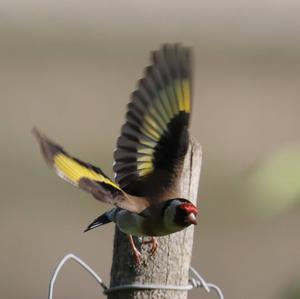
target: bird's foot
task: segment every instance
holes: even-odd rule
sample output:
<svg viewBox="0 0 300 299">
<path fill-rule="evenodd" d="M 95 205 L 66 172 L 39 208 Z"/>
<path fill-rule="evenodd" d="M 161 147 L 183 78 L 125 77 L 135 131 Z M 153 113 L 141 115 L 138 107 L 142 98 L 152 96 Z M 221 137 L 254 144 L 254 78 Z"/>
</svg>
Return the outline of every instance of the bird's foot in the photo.
<svg viewBox="0 0 300 299">
<path fill-rule="evenodd" d="M 153 255 L 156 253 L 158 247 L 158 243 L 156 239 L 157 238 L 151 237 L 150 236 L 150 240 L 144 240 L 143 239 L 142 244 L 150 244 L 152 245 L 151 248 L 150 252 L 152 256 Z"/>
<path fill-rule="evenodd" d="M 134 241 L 132 235 L 129 235 L 129 239 L 131 247 L 136 263 L 140 266 L 142 262 L 142 256 L 141 252 L 137 249 L 134 243 Z"/>
<path fill-rule="evenodd" d="M 142 256 L 141 252 L 137 249 L 136 248 L 131 250 L 133 250 L 133 252 L 136 263 L 140 266 L 142 262 Z"/>
</svg>

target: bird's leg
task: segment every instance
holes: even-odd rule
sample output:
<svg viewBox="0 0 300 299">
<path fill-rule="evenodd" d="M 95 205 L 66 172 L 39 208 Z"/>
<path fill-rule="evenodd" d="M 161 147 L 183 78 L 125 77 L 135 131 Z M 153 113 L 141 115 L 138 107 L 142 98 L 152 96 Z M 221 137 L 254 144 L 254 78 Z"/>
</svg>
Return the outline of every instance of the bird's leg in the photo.
<svg viewBox="0 0 300 299">
<path fill-rule="evenodd" d="M 149 244 L 153 245 L 151 247 L 151 255 L 154 255 L 157 250 L 158 246 L 158 243 L 155 237 L 150 237 L 150 240 L 143 240 L 142 244 Z"/>
<path fill-rule="evenodd" d="M 142 255 L 138 249 L 136 247 L 134 243 L 134 241 L 132 235 L 128 235 L 131 247 L 132 250 L 137 264 L 140 265 L 141 265 L 141 261 Z"/>
</svg>

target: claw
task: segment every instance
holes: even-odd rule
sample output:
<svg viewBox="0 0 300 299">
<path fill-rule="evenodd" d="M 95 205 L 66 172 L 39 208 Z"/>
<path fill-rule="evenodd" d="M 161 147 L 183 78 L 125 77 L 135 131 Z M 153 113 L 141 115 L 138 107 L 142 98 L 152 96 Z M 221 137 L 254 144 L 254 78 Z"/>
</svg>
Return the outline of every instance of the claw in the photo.
<svg viewBox="0 0 300 299">
<path fill-rule="evenodd" d="M 134 252 L 134 255 L 136 263 L 140 266 L 142 262 L 142 255 L 137 249 L 135 250 L 134 250 L 133 254 Z"/>
<path fill-rule="evenodd" d="M 129 237 L 129 239 L 131 247 L 136 263 L 140 266 L 142 262 L 142 255 L 138 249 L 136 247 L 134 243 L 134 241 L 132 237 L 132 235 L 128 235 Z"/>
<path fill-rule="evenodd" d="M 145 240 L 143 240 L 142 244 L 150 244 L 152 245 L 151 247 L 151 251 L 150 249 L 151 256 L 154 255 L 157 250 L 158 246 L 158 242 L 157 242 L 156 238 L 152 237 L 151 238 L 150 240 L 143 241 Z"/>
</svg>

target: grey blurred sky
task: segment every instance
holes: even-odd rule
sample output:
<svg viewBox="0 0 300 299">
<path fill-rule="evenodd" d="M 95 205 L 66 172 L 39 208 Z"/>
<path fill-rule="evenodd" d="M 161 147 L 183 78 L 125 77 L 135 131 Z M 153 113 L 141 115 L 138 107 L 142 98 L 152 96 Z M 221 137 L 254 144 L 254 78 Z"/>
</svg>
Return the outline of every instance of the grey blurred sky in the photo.
<svg viewBox="0 0 300 299">
<path fill-rule="evenodd" d="M 87 37 L 101 35 L 101 42 L 117 43 L 126 38 L 131 38 L 127 46 L 140 44 L 139 38 L 162 38 L 164 41 L 167 35 L 171 39 L 185 39 L 196 40 L 201 39 L 202 45 L 206 42 L 221 44 L 233 47 L 251 48 L 255 45 L 260 48 L 267 45 L 274 50 L 299 50 L 300 42 L 300 20 L 299 16 L 300 2 L 295 0 L 281 1 L 260 0 L 246 1 L 239 0 L 221 1 L 136 1 L 69 1 L 65 0 L 39 1 L 11 1 L 3 0 L 0 5 L 1 9 L 0 13 L 2 28 L 5 32 L 5 24 L 11 24 L 25 31 L 30 30 L 31 34 L 40 31 L 44 37 L 49 37 L 53 34 L 60 34 L 69 29 L 76 30 L 78 35 L 83 34 Z M 46 26 L 48 31 L 42 30 Z"/>
</svg>

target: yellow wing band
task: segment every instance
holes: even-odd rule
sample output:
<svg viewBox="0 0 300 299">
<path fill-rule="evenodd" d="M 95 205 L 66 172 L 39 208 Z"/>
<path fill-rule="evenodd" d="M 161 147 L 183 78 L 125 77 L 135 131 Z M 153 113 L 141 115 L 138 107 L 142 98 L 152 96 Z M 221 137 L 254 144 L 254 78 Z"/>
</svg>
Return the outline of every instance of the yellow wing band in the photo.
<svg viewBox="0 0 300 299">
<path fill-rule="evenodd" d="M 119 186 L 104 176 L 91 169 L 87 168 L 69 157 L 62 154 L 58 154 L 54 156 L 54 166 L 58 173 L 58 175 L 67 180 L 71 183 L 77 186 L 81 178 L 86 178 L 101 182 L 110 185 L 119 190 L 121 190 Z"/>
<path fill-rule="evenodd" d="M 182 82 L 183 95 L 184 111 L 188 113 L 190 113 L 190 104 L 191 100 L 190 91 L 190 84 L 189 80 L 185 79 Z"/>
<path fill-rule="evenodd" d="M 144 121 L 141 128 L 142 132 L 147 136 L 151 138 L 152 137 L 155 141 L 159 141 L 160 138 L 167 129 L 167 122 L 169 121 L 177 114 L 181 111 L 188 113 L 190 113 L 190 102 L 191 98 L 190 93 L 190 81 L 186 79 L 181 80 L 177 80 L 175 83 L 175 95 L 173 90 L 169 85 L 169 93 L 171 90 L 174 97 L 172 103 L 174 112 L 168 111 L 169 115 L 164 113 L 164 117 L 163 130 L 152 118 L 150 113 L 155 113 L 153 106 L 149 108 L 148 113 L 144 117 Z M 149 142 L 140 137 L 139 142 L 142 144 L 148 145 L 152 149 L 146 149 L 148 154 L 152 156 L 145 160 L 143 156 L 137 158 L 137 162 L 143 162 L 138 165 L 137 169 L 140 176 L 146 175 L 152 172 L 154 168 L 153 161 L 153 154 L 155 146 L 155 142 Z M 169 103 L 166 97 L 164 97 L 165 105 L 167 108 Z M 146 154 L 144 149 L 138 149 L 138 152 Z M 157 131 L 153 130 L 148 125 L 148 123 L 152 125 Z M 157 98 L 153 101 L 160 103 L 159 98 Z"/>
</svg>

